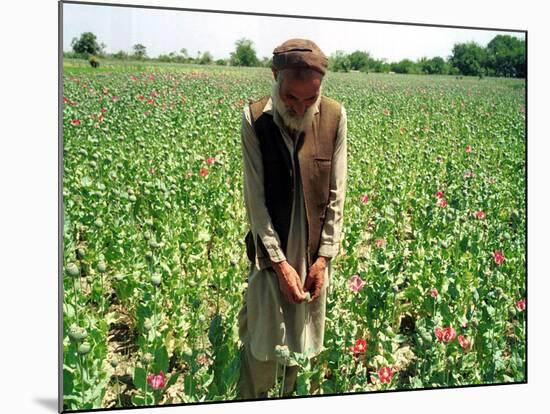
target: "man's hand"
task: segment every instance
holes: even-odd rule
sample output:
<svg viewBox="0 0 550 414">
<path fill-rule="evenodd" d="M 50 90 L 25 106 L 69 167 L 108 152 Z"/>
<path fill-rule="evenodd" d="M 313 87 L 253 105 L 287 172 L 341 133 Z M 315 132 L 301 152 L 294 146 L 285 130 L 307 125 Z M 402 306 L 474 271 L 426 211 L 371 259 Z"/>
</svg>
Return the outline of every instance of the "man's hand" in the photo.
<svg viewBox="0 0 550 414">
<path fill-rule="evenodd" d="M 311 267 L 306 278 L 303 290 L 307 292 L 308 291 L 312 294 L 311 298 L 307 303 L 311 303 L 319 297 L 322 288 L 324 284 L 325 272 L 327 265 L 327 260 L 324 256 L 320 256 Z"/>
<path fill-rule="evenodd" d="M 302 288 L 300 278 L 295 269 L 286 260 L 281 262 L 271 262 L 274 269 L 278 277 L 279 286 L 282 294 L 289 303 L 299 304 L 306 298 L 306 295 Z"/>
</svg>

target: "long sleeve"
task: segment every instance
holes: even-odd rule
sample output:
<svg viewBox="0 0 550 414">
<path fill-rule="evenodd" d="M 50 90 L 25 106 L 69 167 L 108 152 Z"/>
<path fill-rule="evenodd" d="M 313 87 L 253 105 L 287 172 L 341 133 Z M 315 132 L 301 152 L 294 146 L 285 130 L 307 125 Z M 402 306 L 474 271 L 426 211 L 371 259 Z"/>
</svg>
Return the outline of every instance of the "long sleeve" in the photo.
<svg viewBox="0 0 550 414">
<path fill-rule="evenodd" d="M 244 110 L 242 119 L 241 134 L 241 145 L 243 164 L 243 189 L 245 206 L 247 217 L 253 237 L 256 254 L 256 265 L 260 270 L 271 265 L 270 261 L 279 262 L 287 260 L 282 249 L 280 239 L 274 228 L 273 224 L 265 204 L 264 187 L 264 171 L 260 146 L 259 142 L 251 122 L 249 107 L 247 106 Z M 258 245 L 258 235 L 265 248 L 269 257 L 265 257 L 262 251 Z"/>
<path fill-rule="evenodd" d="M 326 212 L 325 220 L 322 231 L 320 244 L 318 255 L 330 258 L 334 257 L 338 254 L 342 236 L 343 216 L 344 204 L 347 182 L 347 115 L 344 107 L 342 105 L 341 115 L 332 161 L 329 202 Z"/>
</svg>

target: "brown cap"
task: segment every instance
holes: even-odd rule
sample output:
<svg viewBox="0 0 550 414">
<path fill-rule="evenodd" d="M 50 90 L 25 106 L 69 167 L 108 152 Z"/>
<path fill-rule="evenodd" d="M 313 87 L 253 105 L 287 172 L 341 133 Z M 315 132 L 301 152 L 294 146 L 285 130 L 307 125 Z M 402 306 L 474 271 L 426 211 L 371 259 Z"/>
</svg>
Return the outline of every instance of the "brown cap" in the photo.
<svg viewBox="0 0 550 414">
<path fill-rule="evenodd" d="M 317 45 L 312 41 L 305 39 L 290 39 L 274 49 L 272 63 L 272 67 L 277 70 L 281 70 L 289 68 L 309 68 L 325 75 L 328 64 L 328 59 Z"/>
</svg>

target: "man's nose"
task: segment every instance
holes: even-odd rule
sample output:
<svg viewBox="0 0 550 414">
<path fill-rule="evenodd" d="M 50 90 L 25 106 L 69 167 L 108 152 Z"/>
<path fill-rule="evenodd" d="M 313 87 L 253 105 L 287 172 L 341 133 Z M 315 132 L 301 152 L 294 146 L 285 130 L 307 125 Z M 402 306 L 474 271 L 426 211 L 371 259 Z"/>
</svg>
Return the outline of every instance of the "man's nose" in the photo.
<svg viewBox="0 0 550 414">
<path fill-rule="evenodd" d="M 294 109 L 296 113 L 300 116 L 304 116 L 305 113 L 307 109 L 305 103 L 296 103 Z"/>
</svg>

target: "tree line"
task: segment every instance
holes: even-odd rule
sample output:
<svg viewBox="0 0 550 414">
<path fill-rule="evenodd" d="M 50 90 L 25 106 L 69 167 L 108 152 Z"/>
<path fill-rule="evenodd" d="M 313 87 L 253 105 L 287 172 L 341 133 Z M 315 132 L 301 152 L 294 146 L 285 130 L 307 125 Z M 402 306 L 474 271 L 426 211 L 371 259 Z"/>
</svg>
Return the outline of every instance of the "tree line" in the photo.
<svg viewBox="0 0 550 414">
<path fill-rule="evenodd" d="M 357 50 L 349 54 L 339 50 L 329 56 L 329 70 L 337 72 L 357 71 L 367 73 L 372 72 L 414 74 L 443 74 L 450 75 L 512 77 L 524 78 L 526 74 L 526 54 L 525 41 L 509 35 L 497 35 L 484 48 L 475 42 L 457 43 L 453 46 L 451 55 L 445 58 L 437 56 L 431 58 L 423 57 L 417 60 L 405 59 L 395 62 L 374 58 L 369 52 Z M 271 59 L 266 57 L 258 59 L 252 40 L 243 38 L 236 41 L 234 50 L 228 58 L 215 59 L 209 51 L 198 51 L 196 56 L 190 56 L 185 48 L 165 54 L 161 54 L 156 58 L 148 58 L 146 47 L 142 44 L 135 44 L 130 53 L 122 50 L 111 54 L 105 52 L 106 45 L 98 42 L 94 33 L 88 32 L 81 34 L 80 38 L 73 38 L 71 44 L 72 52 L 64 52 L 64 57 L 87 58 L 94 67 L 99 65 L 97 57 L 124 60 L 148 60 L 152 61 L 209 65 L 213 64 L 227 66 L 271 67 Z"/>
</svg>

